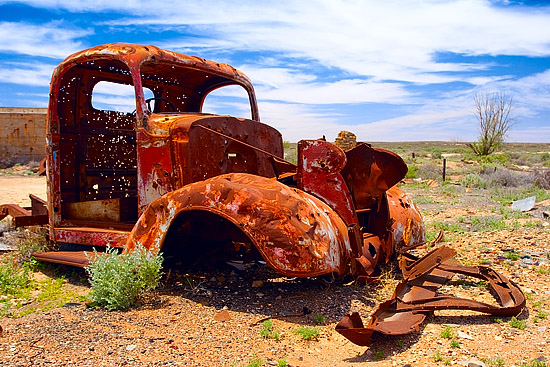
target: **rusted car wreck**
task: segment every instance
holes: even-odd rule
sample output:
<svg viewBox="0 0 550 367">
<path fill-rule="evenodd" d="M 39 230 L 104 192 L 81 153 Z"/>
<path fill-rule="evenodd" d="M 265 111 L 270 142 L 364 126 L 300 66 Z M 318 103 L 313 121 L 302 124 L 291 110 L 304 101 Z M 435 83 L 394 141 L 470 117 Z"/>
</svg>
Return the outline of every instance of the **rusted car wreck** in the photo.
<svg viewBox="0 0 550 367">
<path fill-rule="evenodd" d="M 48 113 L 47 142 L 48 210 L 50 239 L 63 250 L 34 254 L 40 260 L 86 267 L 88 261 L 82 250 L 110 246 L 132 250 L 137 244 L 163 253 L 167 260 L 193 262 L 199 254 L 212 253 L 228 257 L 241 256 L 262 259 L 281 275 L 309 277 L 331 274 L 341 278 L 349 274 L 361 281 L 376 279 L 377 266 L 425 242 L 425 231 L 420 213 L 411 201 L 396 185 L 406 174 L 407 166 L 398 155 L 363 143 L 346 152 L 325 140 L 303 140 L 298 143 L 297 165 L 284 160 L 282 135 L 275 129 L 261 122 L 253 86 L 244 74 L 230 66 L 149 46 L 119 43 L 95 47 L 70 56 L 57 67 L 52 78 Z M 449 252 L 421 259 L 405 258 L 403 268 L 411 279 L 398 289 L 393 301 L 380 309 L 375 322 L 364 327 L 355 315 L 338 325 L 338 331 L 355 342 L 366 344 L 374 331 L 390 334 L 408 332 L 418 326 L 425 314 L 439 308 L 472 307 L 490 313 L 495 309 L 466 302 L 447 299 L 430 306 L 436 288 L 456 272 L 472 272 L 449 265 Z M 213 91 L 234 86 L 241 87 L 249 98 L 250 119 L 204 113 L 204 99 Z M 107 83 L 107 88 L 130 87 L 134 91 L 135 111 L 121 112 L 100 108 L 94 96 L 96 90 Z M 501 299 L 503 307 L 496 312 L 518 313 L 525 300 L 517 287 L 503 277 L 484 273 Z M 82 245 L 80 251 L 66 251 L 67 245 Z"/>
</svg>

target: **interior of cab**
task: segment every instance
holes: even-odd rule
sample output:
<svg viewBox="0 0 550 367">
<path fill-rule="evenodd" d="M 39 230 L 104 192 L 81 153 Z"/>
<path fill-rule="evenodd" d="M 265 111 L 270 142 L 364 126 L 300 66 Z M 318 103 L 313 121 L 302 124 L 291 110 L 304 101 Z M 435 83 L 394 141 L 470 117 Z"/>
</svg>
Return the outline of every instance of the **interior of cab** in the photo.
<svg viewBox="0 0 550 367">
<path fill-rule="evenodd" d="M 60 163 L 60 174 L 61 218 L 73 221 L 89 221 L 133 224 L 137 219 L 137 191 L 136 106 L 135 92 L 130 71 L 123 62 L 115 59 L 96 59 L 74 66 L 63 75 L 57 101 L 60 141 L 58 158 Z M 223 77 L 158 60 L 152 60 L 142 64 L 141 75 L 147 107 L 151 113 L 201 113 L 205 96 L 211 91 L 236 82 Z"/>
</svg>

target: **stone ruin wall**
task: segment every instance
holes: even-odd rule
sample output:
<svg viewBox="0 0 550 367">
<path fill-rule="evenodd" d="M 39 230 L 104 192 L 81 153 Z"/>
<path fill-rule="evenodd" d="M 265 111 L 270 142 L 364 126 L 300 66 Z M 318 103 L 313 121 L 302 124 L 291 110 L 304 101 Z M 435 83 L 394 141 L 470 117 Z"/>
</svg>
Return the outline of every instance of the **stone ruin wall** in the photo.
<svg viewBox="0 0 550 367">
<path fill-rule="evenodd" d="M 0 107 L 0 168 L 4 168 L 16 164 L 27 164 L 32 161 L 39 162 L 45 157 L 45 138 L 46 120 L 47 108 L 28 108 L 6 107 Z"/>
</svg>

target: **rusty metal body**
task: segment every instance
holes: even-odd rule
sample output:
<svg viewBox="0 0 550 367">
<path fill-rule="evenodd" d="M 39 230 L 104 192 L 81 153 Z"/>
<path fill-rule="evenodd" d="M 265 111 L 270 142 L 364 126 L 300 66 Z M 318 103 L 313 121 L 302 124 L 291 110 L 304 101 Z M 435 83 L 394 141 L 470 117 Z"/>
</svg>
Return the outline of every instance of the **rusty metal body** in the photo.
<svg viewBox="0 0 550 367">
<path fill-rule="evenodd" d="M 299 142 L 297 165 L 284 161 L 281 133 L 260 121 L 254 90 L 247 76 L 230 66 L 147 46 L 128 44 L 112 44 L 93 48 L 70 56 L 56 68 L 52 77 L 47 129 L 48 204 L 50 237 L 56 243 L 96 246 L 133 247 L 138 243 L 150 249 L 160 249 L 170 257 L 193 257 L 200 241 L 215 251 L 252 252 L 282 274 L 303 277 L 331 274 L 339 276 L 350 274 L 367 279 L 375 273 L 377 263 L 386 261 L 401 248 L 424 242 L 424 227 L 418 210 L 395 185 L 404 177 L 407 167 L 396 154 L 361 144 L 346 152 L 326 141 L 312 140 Z M 213 91 L 228 86 L 241 86 L 250 101 L 250 119 L 208 114 L 202 112 L 205 97 Z M 135 92 L 135 112 L 126 113 L 96 108 L 93 100 L 94 88 L 102 82 L 132 87 Z M 49 256 L 50 261 L 61 262 L 60 256 Z M 144 90 L 150 90 L 154 96 L 148 100 Z"/>
</svg>

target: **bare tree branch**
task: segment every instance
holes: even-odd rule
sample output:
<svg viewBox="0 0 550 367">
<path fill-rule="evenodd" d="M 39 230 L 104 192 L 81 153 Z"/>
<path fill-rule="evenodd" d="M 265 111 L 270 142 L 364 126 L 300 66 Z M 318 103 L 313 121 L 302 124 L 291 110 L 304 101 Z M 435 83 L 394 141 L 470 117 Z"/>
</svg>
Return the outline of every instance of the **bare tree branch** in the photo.
<svg viewBox="0 0 550 367">
<path fill-rule="evenodd" d="M 512 96 L 502 93 L 479 93 L 474 98 L 474 102 L 476 106 L 476 115 L 479 125 L 479 137 L 477 142 L 469 143 L 468 145 L 476 155 L 482 156 L 491 154 L 502 145 L 510 128 L 514 125 L 514 120 L 512 114 L 514 101 Z"/>
</svg>

